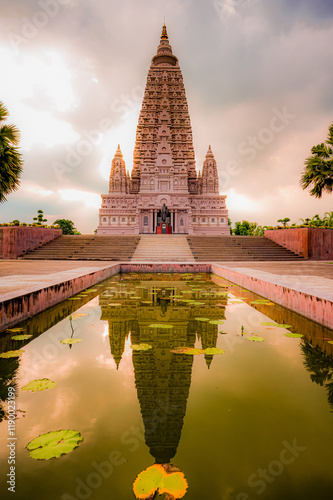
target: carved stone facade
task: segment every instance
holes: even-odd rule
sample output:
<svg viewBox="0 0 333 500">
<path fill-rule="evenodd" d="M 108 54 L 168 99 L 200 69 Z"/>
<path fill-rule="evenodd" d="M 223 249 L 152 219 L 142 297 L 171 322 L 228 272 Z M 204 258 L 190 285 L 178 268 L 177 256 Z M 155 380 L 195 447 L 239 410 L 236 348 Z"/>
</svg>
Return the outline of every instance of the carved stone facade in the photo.
<svg viewBox="0 0 333 500">
<path fill-rule="evenodd" d="M 219 195 L 219 182 L 216 162 L 210 146 L 203 165 L 202 172 L 197 175 L 191 125 L 183 80 L 177 58 L 173 54 L 164 25 L 157 53 L 152 60 L 137 128 L 134 161 L 131 177 L 127 171 L 119 145 L 112 163 L 109 185 L 109 193 L 102 196 L 102 203 L 99 213 L 99 223 L 97 234 L 122 234 L 157 233 L 162 225 L 160 214 L 161 209 L 164 203 L 169 211 L 168 225 L 173 233 L 196 234 L 230 234 L 228 224 L 228 213 L 225 202 L 226 195 Z"/>
</svg>

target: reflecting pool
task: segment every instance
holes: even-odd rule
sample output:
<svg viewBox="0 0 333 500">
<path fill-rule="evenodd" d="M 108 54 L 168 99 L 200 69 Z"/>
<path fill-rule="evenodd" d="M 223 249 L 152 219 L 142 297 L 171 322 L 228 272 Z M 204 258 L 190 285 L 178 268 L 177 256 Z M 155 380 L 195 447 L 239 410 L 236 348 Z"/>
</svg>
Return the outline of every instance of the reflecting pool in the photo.
<svg viewBox="0 0 333 500">
<path fill-rule="evenodd" d="M 101 283 L 0 335 L 0 352 L 21 351 L 12 357 L 0 358 L 0 378 L 1 498 L 44 500 L 166 498 L 232 500 L 327 500 L 333 497 L 333 350 L 333 332 L 217 276 L 205 274 L 121 274 Z M 71 430 L 72 434 L 60 434 L 36 443 L 34 439 L 49 432 Z M 55 451 L 61 456 L 44 460 L 43 455 Z M 37 387 L 28 385 L 34 380 L 49 379 Z M 9 489 L 11 479 L 14 484 L 15 496 Z M 15 404 L 16 419 L 12 418 Z"/>
</svg>

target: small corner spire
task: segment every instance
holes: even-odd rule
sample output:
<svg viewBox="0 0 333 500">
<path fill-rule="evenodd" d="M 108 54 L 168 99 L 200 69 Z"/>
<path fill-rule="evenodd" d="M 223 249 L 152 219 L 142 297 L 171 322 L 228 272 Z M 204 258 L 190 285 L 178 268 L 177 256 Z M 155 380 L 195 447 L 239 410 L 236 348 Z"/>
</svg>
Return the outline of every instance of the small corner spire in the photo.
<svg viewBox="0 0 333 500">
<path fill-rule="evenodd" d="M 120 157 L 118 156 L 122 157 L 123 156 L 121 150 L 119 143 L 118 145 L 117 152 L 116 150 L 115 156 Z"/>
<path fill-rule="evenodd" d="M 168 40 L 168 36 L 166 27 L 165 22 L 164 22 L 162 30 L 161 39 L 162 40 Z"/>
</svg>

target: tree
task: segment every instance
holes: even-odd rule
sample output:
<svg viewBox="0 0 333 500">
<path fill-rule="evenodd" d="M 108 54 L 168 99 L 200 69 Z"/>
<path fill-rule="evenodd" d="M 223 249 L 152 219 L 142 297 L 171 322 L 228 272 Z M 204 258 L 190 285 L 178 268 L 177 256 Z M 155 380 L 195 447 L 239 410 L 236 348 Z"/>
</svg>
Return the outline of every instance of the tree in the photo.
<svg viewBox="0 0 333 500">
<path fill-rule="evenodd" d="M 233 230 L 233 234 L 236 235 L 253 235 L 257 227 L 257 223 L 255 222 L 250 222 L 246 220 L 241 221 L 243 222 L 235 222 L 235 229 Z"/>
<path fill-rule="evenodd" d="M 43 225 L 44 222 L 47 222 L 47 219 L 42 218 L 44 217 L 43 210 L 38 210 L 37 213 L 37 217 L 34 217 L 33 219 L 35 222 L 36 220 L 38 225 Z"/>
<path fill-rule="evenodd" d="M 9 115 L 8 111 L 1 100 L 0 102 L 0 203 L 7 201 L 5 195 L 7 195 L 13 191 L 17 190 L 19 186 L 19 178 L 23 169 L 23 162 L 21 154 L 19 153 L 18 146 L 20 135 L 18 128 L 12 124 L 1 124 Z"/>
<path fill-rule="evenodd" d="M 277 222 L 281 222 L 285 228 L 288 224 L 289 221 L 290 223 L 290 218 L 286 218 L 282 219 L 278 219 Z"/>
<path fill-rule="evenodd" d="M 312 155 L 305 160 L 305 167 L 300 182 L 303 189 L 310 188 L 310 195 L 321 198 L 324 191 L 332 194 L 333 186 L 333 123 L 329 128 L 329 133 L 326 142 L 315 146 L 311 149 Z"/>
<path fill-rule="evenodd" d="M 69 235 L 67 234 L 72 235 L 76 233 L 77 233 L 77 231 L 72 220 L 66 219 L 58 219 L 53 223 L 59 225 L 62 230 L 62 234 Z"/>
</svg>

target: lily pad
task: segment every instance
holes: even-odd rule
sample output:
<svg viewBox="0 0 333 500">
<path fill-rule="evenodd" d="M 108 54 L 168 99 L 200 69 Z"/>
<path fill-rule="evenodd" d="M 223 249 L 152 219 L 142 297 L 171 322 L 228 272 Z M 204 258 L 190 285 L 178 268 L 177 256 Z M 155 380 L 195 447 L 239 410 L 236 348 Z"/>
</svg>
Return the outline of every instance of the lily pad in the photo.
<svg viewBox="0 0 333 500">
<path fill-rule="evenodd" d="M 303 334 L 293 333 L 285 333 L 284 336 L 291 338 L 302 338 L 304 335 Z"/>
<path fill-rule="evenodd" d="M 59 430 L 57 431 L 52 431 L 39 436 L 30 441 L 26 447 L 28 450 L 31 458 L 42 460 L 46 460 L 57 457 L 70 452 L 78 446 L 83 439 L 80 433 L 74 430 Z"/>
<path fill-rule="evenodd" d="M 44 390 L 53 388 L 56 384 L 56 383 L 47 378 L 43 378 L 45 379 L 36 379 L 30 382 L 22 388 L 22 391 L 30 391 L 34 392 L 39 391 L 44 391 Z"/>
<path fill-rule="evenodd" d="M 226 352 L 222 349 L 215 347 L 211 348 L 207 348 L 204 350 L 204 354 L 211 355 L 216 355 L 225 353 Z"/>
<path fill-rule="evenodd" d="M 269 304 L 271 303 L 270 300 L 264 299 L 257 299 L 259 300 L 251 301 L 250 304 Z"/>
<path fill-rule="evenodd" d="M 10 351 L 4 352 L 0 354 L 0 358 L 11 358 L 18 357 L 24 353 L 26 351 L 22 350 L 12 350 Z"/>
<path fill-rule="evenodd" d="M 165 329 L 170 329 L 174 328 L 174 325 L 166 324 L 160 324 L 156 323 L 158 324 L 150 324 L 149 323 L 148 328 Z"/>
<path fill-rule="evenodd" d="M 262 337 L 258 336 L 253 336 L 249 337 L 246 337 L 248 340 L 256 342 L 263 342 L 266 340 Z"/>
<path fill-rule="evenodd" d="M 210 318 L 200 317 L 196 317 L 195 320 L 198 321 L 207 322 L 205 321 L 210 321 Z"/>
<path fill-rule="evenodd" d="M 187 349 L 184 353 L 184 354 L 195 355 L 199 355 L 204 353 L 204 350 L 202 349 L 194 348 L 191 348 Z"/>
<path fill-rule="evenodd" d="M 190 349 L 191 349 L 190 347 L 186 346 L 180 346 L 175 348 L 170 351 L 171 353 L 180 354 L 184 354 Z"/>
<path fill-rule="evenodd" d="M 60 343 L 67 345 L 75 344 L 80 342 L 83 340 L 79 338 L 67 338 L 62 340 L 61 339 Z"/>
<path fill-rule="evenodd" d="M 219 324 L 223 324 L 226 322 L 222 320 L 210 320 L 209 323 L 212 324 L 216 324 L 214 325 Z"/>
<path fill-rule="evenodd" d="M 11 337 L 12 340 L 26 340 L 32 337 L 33 337 L 33 335 L 23 334 L 21 335 L 16 335 Z"/>
<path fill-rule="evenodd" d="M 151 345 L 142 343 L 143 344 L 135 344 L 131 345 L 132 350 L 137 351 L 146 351 L 152 349 L 152 347 Z"/>
<path fill-rule="evenodd" d="M 136 498 L 142 500 L 149 500 L 153 498 L 157 492 L 161 495 L 165 494 L 165 498 L 176 500 L 184 497 L 186 493 L 188 486 L 185 476 L 181 470 L 169 464 L 155 464 L 146 469 L 138 475 L 133 485 L 133 490 Z"/>
<path fill-rule="evenodd" d="M 17 332 L 21 332 L 26 330 L 23 328 L 13 328 L 11 329 L 6 329 L 7 332 L 13 332 L 11 333 Z"/>
<path fill-rule="evenodd" d="M 292 325 L 282 324 L 278 324 L 274 322 L 261 322 L 260 324 L 268 326 L 270 326 L 282 328 L 287 328 L 287 329 L 292 327 Z"/>
<path fill-rule="evenodd" d="M 76 313 L 72 315 L 72 319 L 76 319 L 81 317 L 89 315 L 88 313 Z"/>
<path fill-rule="evenodd" d="M 330 341 L 326 341 L 328 342 L 326 343 L 333 344 L 333 340 L 328 340 Z"/>
</svg>

